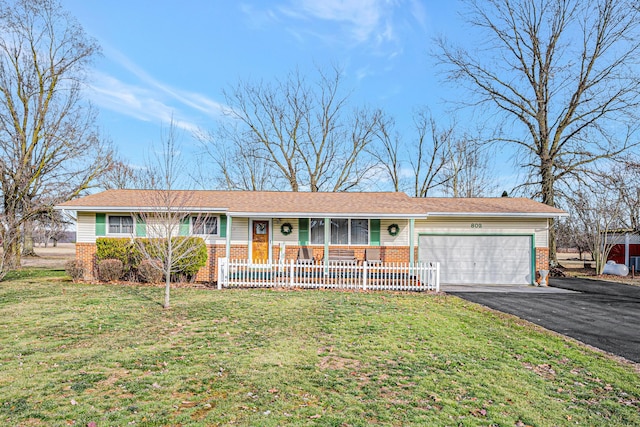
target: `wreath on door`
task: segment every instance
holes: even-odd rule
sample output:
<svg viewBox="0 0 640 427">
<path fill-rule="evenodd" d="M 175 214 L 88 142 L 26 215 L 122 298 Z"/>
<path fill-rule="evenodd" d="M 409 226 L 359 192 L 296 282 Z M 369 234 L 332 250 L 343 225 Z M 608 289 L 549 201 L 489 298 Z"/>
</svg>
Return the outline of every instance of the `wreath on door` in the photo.
<svg viewBox="0 0 640 427">
<path fill-rule="evenodd" d="M 293 228 L 291 224 L 287 222 L 282 224 L 280 229 L 282 234 L 286 236 L 292 233 L 293 229 Z"/>
</svg>

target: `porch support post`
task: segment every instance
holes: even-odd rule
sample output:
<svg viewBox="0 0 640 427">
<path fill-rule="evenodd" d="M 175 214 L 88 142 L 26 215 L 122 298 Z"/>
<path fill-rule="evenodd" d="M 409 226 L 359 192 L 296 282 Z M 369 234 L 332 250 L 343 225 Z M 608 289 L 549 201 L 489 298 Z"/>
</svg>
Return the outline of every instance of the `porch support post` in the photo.
<svg viewBox="0 0 640 427">
<path fill-rule="evenodd" d="M 331 234 L 331 218 L 324 218 L 324 259 L 325 275 L 328 274 L 329 252 L 329 245 Z"/>
<path fill-rule="evenodd" d="M 225 255 L 228 261 L 229 259 L 230 261 L 231 238 L 232 221 L 232 217 L 228 215 L 227 214 L 226 231 L 226 242 Z"/>
<path fill-rule="evenodd" d="M 414 239 L 415 223 L 415 219 L 411 218 L 409 221 L 409 244 L 410 248 L 409 261 L 411 265 L 413 265 L 415 261 L 415 243 Z"/>
</svg>

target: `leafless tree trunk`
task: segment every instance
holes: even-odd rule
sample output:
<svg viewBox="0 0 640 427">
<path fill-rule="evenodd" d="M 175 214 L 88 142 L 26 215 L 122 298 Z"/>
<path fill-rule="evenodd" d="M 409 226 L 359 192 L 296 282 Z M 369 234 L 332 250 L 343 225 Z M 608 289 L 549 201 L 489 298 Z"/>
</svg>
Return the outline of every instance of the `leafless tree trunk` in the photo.
<svg viewBox="0 0 640 427">
<path fill-rule="evenodd" d="M 0 177 L 3 195 L 1 235 L 5 260 L 3 268 L 16 268 L 20 266 L 22 232 L 31 228 L 30 223 L 42 213 L 50 210 L 52 204 L 70 199 L 89 187 L 94 179 L 107 168 L 111 160 L 110 148 L 102 141 L 95 128 L 95 115 L 88 106 L 82 102 L 81 89 L 87 67 L 99 50 L 95 42 L 87 36 L 77 22 L 66 13 L 55 0 L 17 0 L 12 2 L 0 1 L 0 109 Z"/>
<path fill-rule="evenodd" d="M 501 115 L 506 121 L 514 123 L 514 129 L 509 136 L 497 139 L 500 143 L 518 148 L 526 160 L 523 166 L 530 169 L 532 178 L 527 184 L 533 186 L 544 204 L 555 206 L 558 185 L 571 179 L 580 180 L 588 165 L 616 155 L 637 144 L 639 85 L 638 65 L 640 41 L 638 30 L 640 22 L 637 2 L 620 0 L 466 0 L 468 21 L 478 32 L 468 39 L 478 40 L 478 50 L 468 51 L 450 46 L 445 40 L 439 40 L 439 61 L 447 70 L 449 79 L 464 85 L 472 99 L 468 103 Z M 556 260 L 554 234 L 552 230 L 550 246 L 552 261 Z"/>
<path fill-rule="evenodd" d="M 259 189 L 289 189 L 293 191 L 344 191 L 358 187 L 367 178 L 374 164 L 366 149 L 374 138 L 381 116 L 380 110 L 350 109 L 348 105 L 348 95 L 342 94 L 340 70 L 334 69 L 330 72 L 319 72 L 318 80 L 309 84 L 299 72 L 290 73 L 284 80 L 279 80 L 272 84 L 263 82 L 254 83 L 242 82 L 224 94 L 229 107 L 227 120 L 222 122 L 219 130 L 205 134 L 202 138 L 210 155 L 220 169 L 222 175 L 218 180 L 228 188 Z"/>
</svg>

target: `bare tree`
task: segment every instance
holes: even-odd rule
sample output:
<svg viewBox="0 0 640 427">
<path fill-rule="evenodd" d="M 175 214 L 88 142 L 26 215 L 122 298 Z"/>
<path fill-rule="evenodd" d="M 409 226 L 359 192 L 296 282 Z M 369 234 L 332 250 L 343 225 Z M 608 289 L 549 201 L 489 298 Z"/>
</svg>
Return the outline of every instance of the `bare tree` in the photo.
<svg viewBox="0 0 640 427">
<path fill-rule="evenodd" d="M 152 152 L 148 161 L 148 175 L 147 182 L 153 184 L 152 189 L 143 193 L 140 212 L 134 218 L 134 222 L 145 223 L 148 239 L 142 240 L 138 239 L 134 240 L 143 258 L 152 261 L 149 265 L 162 271 L 165 283 L 163 308 L 170 308 L 170 293 L 172 277 L 193 263 L 198 263 L 196 253 L 200 248 L 189 239 L 192 235 L 191 221 L 206 227 L 208 216 L 194 213 L 194 192 L 187 190 L 177 190 L 183 172 L 187 170 L 180 156 L 180 145 L 173 121 L 162 135 L 160 149 Z"/>
<path fill-rule="evenodd" d="M 636 231 L 640 231 L 640 160 L 633 157 L 626 157 L 615 162 L 616 164 L 608 174 L 622 202 L 625 211 L 624 218 L 624 227 Z"/>
<path fill-rule="evenodd" d="M 401 137 L 395 129 L 396 124 L 392 117 L 382 117 L 377 129 L 376 140 L 377 143 L 370 145 L 367 149 L 378 165 L 377 167 L 386 178 L 391 181 L 393 191 L 397 192 L 404 191 L 404 187 L 402 174 L 403 162 L 401 158 L 401 153 L 405 150 L 402 144 Z"/>
<path fill-rule="evenodd" d="M 317 81 L 309 82 L 297 71 L 288 74 L 284 80 L 277 80 L 273 83 L 257 82 L 242 82 L 224 93 L 228 107 L 227 120 L 222 122 L 219 130 L 205 135 L 205 141 L 209 146 L 209 152 L 219 167 L 223 176 L 219 181 L 224 182 L 227 188 L 264 189 L 268 188 L 317 191 L 345 191 L 359 186 L 368 176 L 374 165 L 365 149 L 374 138 L 381 114 L 378 110 L 351 109 L 348 104 L 349 96 L 342 93 L 342 73 L 335 68 L 328 72 L 319 71 Z"/>
<path fill-rule="evenodd" d="M 145 168 L 136 168 L 130 165 L 121 159 L 114 159 L 111 165 L 100 177 L 97 182 L 97 186 L 105 190 L 114 189 L 143 189 L 148 188 L 151 184 L 148 180 L 148 174 Z"/>
<path fill-rule="evenodd" d="M 231 190 L 239 190 L 260 191 L 285 187 L 289 185 L 281 179 L 277 179 L 277 171 L 273 169 L 273 164 L 264 160 L 261 147 L 257 144 L 242 144 L 237 135 L 238 127 L 228 124 L 216 130 L 199 134 L 198 138 L 202 141 L 205 155 L 201 157 L 197 180 L 203 188 L 210 186 L 210 181 L 213 180 L 215 187 Z M 229 145 L 229 141 L 235 142 Z"/>
<path fill-rule="evenodd" d="M 556 230 L 557 244 L 558 248 L 572 249 L 576 249 L 578 252 L 580 260 L 583 260 L 585 253 L 590 253 L 590 249 L 589 237 L 578 216 L 574 214 L 560 220 L 555 223 Z"/>
<path fill-rule="evenodd" d="M 451 175 L 446 173 L 446 166 L 449 158 L 452 136 L 454 132 L 454 126 L 439 130 L 433 117 L 427 110 L 421 110 L 416 113 L 414 117 L 415 128 L 417 133 L 415 142 L 411 145 L 410 152 L 414 154 L 410 159 L 414 179 L 413 192 L 414 197 L 427 197 L 429 192 L 434 189 L 445 185 L 451 179 Z"/>
<path fill-rule="evenodd" d="M 42 214 L 34 223 L 34 242 L 44 245 L 44 247 L 48 247 L 49 243 L 52 242 L 54 247 L 57 247 L 58 240 L 66 234 L 67 228 L 71 226 L 71 223 L 60 211 L 52 210 L 50 212 Z"/>
<path fill-rule="evenodd" d="M 26 231 L 27 247 L 30 242 L 29 230 L 33 228 L 32 222 L 41 214 L 50 210 L 53 204 L 70 199 L 89 187 L 94 179 L 107 168 L 111 160 L 111 150 L 95 129 L 95 115 L 86 103 L 82 103 L 81 88 L 87 67 L 99 50 L 95 41 L 89 38 L 77 22 L 65 12 L 55 0 L 18 0 L 10 2 L 0 1 L 0 108 L 0 176 L 3 198 L 0 232 L 3 248 L 2 270 L 19 267 L 20 263 L 22 233 Z"/>
<path fill-rule="evenodd" d="M 452 47 L 444 40 L 439 40 L 439 60 L 446 70 L 449 79 L 462 84 L 472 98 L 470 103 L 500 114 L 506 121 L 514 124 L 514 132 L 497 140 L 502 144 L 515 147 L 521 152 L 525 167 L 531 171 L 529 185 L 534 186 L 542 202 L 552 206 L 556 204 L 557 185 L 570 179 L 581 179 L 587 165 L 620 153 L 636 144 L 639 89 L 638 65 L 640 41 L 638 30 L 640 22 L 637 2 L 620 0 L 466 0 L 468 22 L 480 32 L 471 39 L 478 40 L 480 49 L 473 51 Z M 552 260 L 556 261 L 554 233 L 552 231 L 550 246 Z"/>
<path fill-rule="evenodd" d="M 576 237 L 584 239 L 595 263 L 597 274 L 601 274 L 607 261 L 610 251 L 617 242 L 612 238 L 613 232 L 621 227 L 624 213 L 622 200 L 618 197 L 616 191 L 611 188 L 611 183 L 608 178 L 598 180 L 592 188 L 579 187 L 572 198 L 570 207 L 572 215 L 575 219 L 574 230 Z"/>
<path fill-rule="evenodd" d="M 376 143 L 368 147 L 370 154 L 377 164 L 376 168 L 391 181 L 394 191 L 404 191 L 416 197 L 425 197 L 433 190 L 443 186 L 450 179 L 445 170 L 450 155 L 449 148 L 454 128 L 450 127 L 442 130 L 437 127 L 435 120 L 427 109 L 420 109 L 415 112 L 413 118 L 413 135 L 408 138 L 402 138 L 396 128 L 395 120 L 388 117 L 382 117 L 377 128 L 376 137 Z M 411 169 L 411 173 L 406 172 Z"/>
<path fill-rule="evenodd" d="M 464 133 L 461 137 L 453 136 L 450 140 L 450 145 L 448 150 L 446 172 L 449 178 L 445 183 L 445 194 L 455 197 L 484 197 L 490 194 L 496 190 L 497 186 L 492 180 L 491 173 L 489 166 L 489 156 L 482 145 L 481 141 Z"/>
</svg>

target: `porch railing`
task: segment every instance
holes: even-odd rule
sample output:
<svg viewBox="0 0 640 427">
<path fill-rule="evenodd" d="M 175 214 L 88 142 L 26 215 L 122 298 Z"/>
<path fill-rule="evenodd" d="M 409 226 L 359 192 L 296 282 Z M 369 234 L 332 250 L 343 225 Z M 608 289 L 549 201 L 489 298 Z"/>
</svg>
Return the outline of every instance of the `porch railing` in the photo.
<svg viewBox="0 0 640 427">
<path fill-rule="evenodd" d="M 342 289 L 381 290 L 408 291 L 440 291 L 440 263 L 378 263 L 374 264 L 345 262 L 331 262 L 327 265 L 321 262 L 309 263 L 299 263 L 293 260 L 282 263 L 254 262 L 247 260 L 229 260 L 225 258 L 218 258 L 218 288 L 261 287 L 333 288 Z"/>
</svg>

